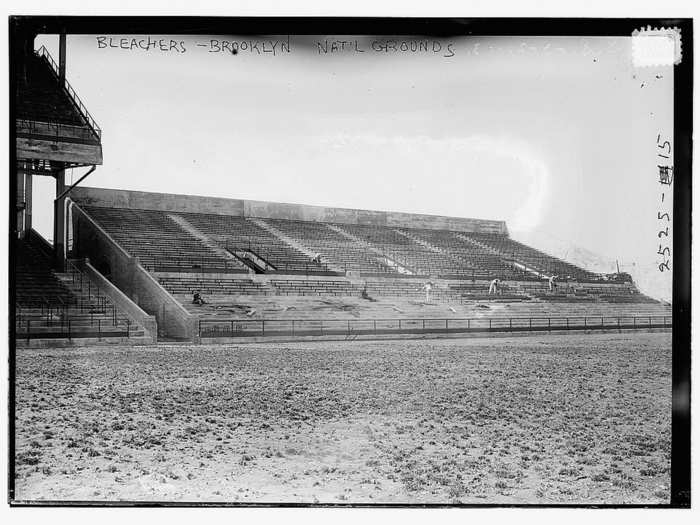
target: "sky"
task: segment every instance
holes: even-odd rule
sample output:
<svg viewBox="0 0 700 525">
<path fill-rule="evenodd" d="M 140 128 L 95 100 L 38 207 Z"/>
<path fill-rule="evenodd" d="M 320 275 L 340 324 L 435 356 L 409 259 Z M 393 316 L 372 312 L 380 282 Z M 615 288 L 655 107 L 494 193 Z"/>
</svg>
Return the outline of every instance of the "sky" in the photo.
<svg viewBox="0 0 700 525">
<path fill-rule="evenodd" d="M 608 262 L 618 260 L 648 294 L 664 299 L 671 299 L 671 272 L 659 272 L 659 212 L 672 214 L 672 197 L 659 183 L 657 138 L 673 140 L 673 66 L 634 67 L 631 37 L 486 37 L 437 40 L 431 38 L 327 36 L 270 36 L 266 37 L 147 35 L 111 35 L 113 47 L 105 35 L 67 36 L 67 77 L 102 129 L 104 162 L 84 183 L 89 186 L 505 220 L 512 236 L 551 252 L 581 248 Z M 51 215 L 41 213 L 40 201 L 51 202 L 52 179 L 35 183 L 35 227 L 51 238 Z M 58 37 L 49 35 L 37 38 L 36 47 L 45 44 L 57 60 Z M 142 49 L 148 37 L 153 41 L 164 39 L 166 52 L 158 46 Z M 76 181 L 84 169 L 67 176 Z M 275 53 L 258 52 L 264 44 Z"/>
</svg>

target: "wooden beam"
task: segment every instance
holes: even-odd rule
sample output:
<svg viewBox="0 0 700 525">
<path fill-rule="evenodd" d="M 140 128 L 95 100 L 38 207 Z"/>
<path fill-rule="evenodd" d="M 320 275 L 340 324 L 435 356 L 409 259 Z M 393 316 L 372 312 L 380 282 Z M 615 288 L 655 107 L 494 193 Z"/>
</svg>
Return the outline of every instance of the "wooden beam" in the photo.
<svg viewBox="0 0 700 525">
<path fill-rule="evenodd" d="M 65 80 L 66 76 L 66 34 L 62 32 L 59 36 L 59 78 L 62 84 Z"/>
<path fill-rule="evenodd" d="M 22 138 L 18 136 L 16 140 L 17 154 L 17 159 L 40 159 L 86 165 L 101 165 L 103 161 L 101 145 L 90 145 L 66 142 L 60 142 Z"/>
</svg>

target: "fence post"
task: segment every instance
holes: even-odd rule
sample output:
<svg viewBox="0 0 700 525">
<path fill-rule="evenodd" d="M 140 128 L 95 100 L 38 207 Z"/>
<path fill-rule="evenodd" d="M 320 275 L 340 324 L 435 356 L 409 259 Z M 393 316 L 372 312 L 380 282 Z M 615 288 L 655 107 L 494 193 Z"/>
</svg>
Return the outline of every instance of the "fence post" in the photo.
<svg viewBox="0 0 700 525">
<path fill-rule="evenodd" d="M 552 332 L 551 331 L 551 318 L 548 318 L 548 331 Z"/>
<path fill-rule="evenodd" d="M 101 340 L 101 321 L 102 320 L 98 319 L 98 340 Z"/>
<path fill-rule="evenodd" d="M 262 323 L 262 334 L 264 337 L 265 333 L 265 321 L 263 318 Z"/>
<path fill-rule="evenodd" d="M 295 334 L 295 321 L 293 318 L 292 323 L 292 336 L 296 335 Z"/>
<path fill-rule="evenodd" d="M 373 324 L 374 332 L 375 336 L 377 333 L 376 320 L 377 319 L 373 320 Z"/>
<path fill-rule="evenodd" d="M 492 327 L 492 320 L 493 319 L 489 318 L 489 331 L 491 331 Z"/>
<path fill-rule="evenodd" d="M 31 321 L 29 318 L 27 321 L 27 342 L 29 342 L 30 336 L 30 331 Z"/>
<path fill-rule="evenodd" d="M 68 338 L 70 342 L 71 340 L 71 321 L 69 318 L 68 323 Z"/>
</svg>

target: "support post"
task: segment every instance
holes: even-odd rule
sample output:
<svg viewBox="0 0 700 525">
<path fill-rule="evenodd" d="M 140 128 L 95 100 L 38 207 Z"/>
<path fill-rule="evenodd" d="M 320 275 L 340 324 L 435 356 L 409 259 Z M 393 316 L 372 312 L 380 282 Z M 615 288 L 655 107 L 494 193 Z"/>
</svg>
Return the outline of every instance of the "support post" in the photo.
<svg viewBox="0 0 700 525">
<path fill-rule="evenodd" d="M 25 196 L 24 225 L 27 232 L 32 229 L 32 198 L 33 176 L 30 172 L 27 172 L 25 176 Z"/>
<path fill-rule="evenodd" d="M 61 83 L 65 82 L 66 74 L 66 33 L 59 34 L 59 78 Z"/>
<path fill-rule="evenodd" d="M 55 187 L 57 200 L 54 201 L 54 237 L 53 241 L 54 247 L 54 265 L 58 271 L 64 271 L 65 265 L 65 197 L 57 198 L 62 195 L 65 189 L 65 170 L 58 170 L 55 174 Z"/>
<path fill-rule="evenodd" d="M 24 238 L 26 231 L 26 226 L 25 222 L 26 214 L 26 199 L 25 195 L 26 191 L 25 184 L 26 176 L 25 171 L 21 170 L 16 173 L 17 180 L 16 197 L 16 210 L 17 224 L 16 222 L 17 233 L 20 238 Z"/>
</svg>

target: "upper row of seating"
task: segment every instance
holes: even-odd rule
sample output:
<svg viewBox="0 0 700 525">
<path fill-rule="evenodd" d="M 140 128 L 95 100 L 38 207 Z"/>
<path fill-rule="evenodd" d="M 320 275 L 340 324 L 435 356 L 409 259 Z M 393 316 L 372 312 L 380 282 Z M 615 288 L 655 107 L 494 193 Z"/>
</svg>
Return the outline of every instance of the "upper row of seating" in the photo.
<svg viewBox="0 0 700 525">
<path fill-rule="evenodd" d="M 366 276 L 420 276 L 467 280 L 479 280 L 495 278 L 514 281 L 541 280 L 543 274 L 557 274 L 560 280 L 597 281 L 599 276 L 512 240 L 504 235 L 393 227 L 387 226 L 325 223 L 276 219 L 263 219 L 270 229 L 249 218 L 212 214 L 98 207 L 89 205 L 82 207 L 129 252 L 141 259 L 142 264 L 151 270 L 185 270 L 246 272 L 249 267 L 265 273 L 332 273 L 328 269 L 356 272 Z M 321 261 L 315 260 L 312 254 L 321 254 Z"/>
<path fill-rule="evenodd" d="M 26 62 L 26 70 L 21 73 L 18 79 L 18 87 L 16 95 L 16 110 L 17 118 L 33 121 L 44 122 L 81 126 L 85 122 L 54 74 L 46 58 L 31 54 Z"/>
</svg>

